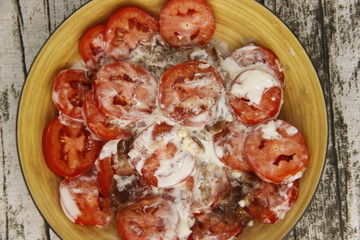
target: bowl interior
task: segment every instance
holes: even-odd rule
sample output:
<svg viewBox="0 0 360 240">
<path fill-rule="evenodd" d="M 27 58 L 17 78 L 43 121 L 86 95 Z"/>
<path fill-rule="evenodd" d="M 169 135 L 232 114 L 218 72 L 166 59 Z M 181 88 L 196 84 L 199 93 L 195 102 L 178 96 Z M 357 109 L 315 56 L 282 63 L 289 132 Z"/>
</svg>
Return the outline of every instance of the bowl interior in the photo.
<svg viewBox="0 0 360 240">
<path fill-rule="evenodd" d="M 217 29 L 213 38 L 224 40 L 232 50 L 246 43 L 254 42 L 272 49 L 278 56 L 284 67 L 286 82 L 284 93 L 284 102 L 280 117 L 294 125 L 304 133 L 310 153 L 310 164 L 300 183 L 301 187 L 299 198 L 294 208 L 283 221 L 273 225 L 258 224 L 242 233 L 238 239 L 270 239 L 281 239 L 294 226 L 305 210 L 313 195 L 322 172 L 325 156 L 327 141 L 327 126 L 326 113 L 323 95 L 316 73 L 306 53 L 297 40 L 284 24 L 265 8 L 254 1 L 246 0 L 234 0 L 230 1 L 216 0 L 209 0 L 217 21 Z M 113 11 L 131 2 L 124 0 L 94 0 L 84 6 L 63 23 L 47 42 L 42 49 L 33 65 L 25 84 L 19 106 L 17 135 L 20 160 L 24 176 L 31 194 L 41 213 L 58 235 L 65 239 L 118 239 L 114 224 L 104 229 L 93 227 L 83 227 L 70 223 L 62 212 L 59 202 L 58 186 L 61 179 L 48 170 L 43 158 L 41 141 L 43 129 L 50 120 L 57 115 L 57 111 L 51 99 L 51 92 L 54 76 L 60 71 L 69 67 L 80 59 L 77 48 L 78 40 L 82 33 L 89 27 L 106 21 Z M 157 17 L 166 0 L 132 0 L 131 5 L 143 8 Z"/>
</svg>

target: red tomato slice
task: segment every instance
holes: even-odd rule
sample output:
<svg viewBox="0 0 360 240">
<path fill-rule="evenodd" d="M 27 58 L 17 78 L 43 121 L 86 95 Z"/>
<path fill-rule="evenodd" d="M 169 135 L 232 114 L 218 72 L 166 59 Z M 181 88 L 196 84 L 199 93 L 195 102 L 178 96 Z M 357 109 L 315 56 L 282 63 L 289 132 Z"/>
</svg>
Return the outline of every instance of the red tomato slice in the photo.
<svg viewBox="0 0 360 240">
<path fill-rule="evenodd" d="M 92 139 L 90 132 L 86 130 L 84 123 L 72 121 L 74 122 L 70 125 L 64 125 L 57 117 L 51 121 L 44 130 L 42 142 L 44 158 L 49 169 L 59 176 L 68 177 L 73 177 L 81 174 L 92 168 L 97 157 L 103 145 L 103 142 Z"/>
<path fill-rule="evenodd" d="M 165 116 L 179 124 L 196 127 L 206 125 L 211 119 L 211 110 L 214 106 L 224 88 L 222 78 L 211 65 L 201 61 L 188 61 L 169 68 L 163 75 L 159 87 L 159 98 L 160 108 Z"/>
<path fill-rule="evenodd" d="M 106 225 L 111 221 L 112 217 L 112 213 L 110 207 L 110 198 L 102 198 L 99 193 L 99 189 L 96 175 L 84 174 L 74 178 L 65 178 L 61 183 L 59 187 L 60 197 L 60 201 L 64 214 L 68 217 L 70 221 L 82 225 Z"/>
<path fill-rule="evenodd" d="M 106 24 L 100 24 L 102 25 L 97 25 L 90 28 L 84 32 L 79 41 L 79 52 L 86 65 L 92 70 L 95 71 L 101 67 L 101 63 L 106 57 L 104 50 L 105 25 Z"/>
<path fill-rule="evenodd" d="M 118 10 L 111 16 L 106 25 L 106 47 L 105 49 L 107 54 L 117 61 L 127 59 L 131 51 L 137 47 L 141 43 L 150 41 L 154 33 L 158 31 L 158 22 L 155 18 L 145 11 L 135 7 L 123 7 Z"/>
<path fill-rule="evenodd" d="M 225 128 L 220 132 L 214 135 L 214 145 L 216 154 L 222 162 L 234 169 L 241 171 L 250 171 L 252 170 L 243 155 L 243 150 L 246 134 L 247 136 L 247 128 L 242 124 L 236 121 L 226 124 Z"/>
<path fill-rule="evenodd" d="M 235 61 L 240 67 L 245 67 L 253 65 L 259 63 L 263 63 L 270 67 L 274 73 L 277 79 L 280 81 L 281 85 L 284 85 L 285 82 L 283 70 L 282 66 L 278 58 L 274 52 L 269 49 L 265 47 L 251 44 L 243 47 L 236 50 L 227 57 Z"/>
<path fill-rule="evenodd" d="M 184 0 L 180 1 L 176 0 L 169 0 L 162 9 L 160 16 L 160 33 L 163 39 L 172 47 L 179 47 L 201 45 L 206 45 L 210 41 L 216 27 L 214 18 L 210 5 L 204 0 Z"/>
<path fill-rule="evenodd" d="M 160 197 L 147 197 L 141 199 L 119 211 L 117 217 L 117 227 L 119 236 L 123 240 L 132 240 L 155 239 L 176 239 L 176 230 L 179 220 L 179 215 L 172 203 Z"/>
<path fill-rule="evenodd" d="M 246 125 L 254 125 L 271 118 L 276 117 L 280 110 L 282 103 L 282 89 L 277 80 L 270 74 L 262 70 L 248 70 L 241 73 L 235 80 L 228 94 L 228 100 L 230 105 L 242 123 Z"/>
<path fill-rule="evenodd" d="M 214 164 L 207 164 L 205 165 L 197 166 L 196 170 L 192 177 L 193 185 L 192 191 L 194 199 L 194 203 L 191 207 L 193 213 L 198 215 L 209 212 L 215 207 L 219 200 L 223 197 L 230 186 L 230 182 L 227 173 L 224 168 L 220 168 Z"/>
<path fill-rule="evenodd" d="M 111 193 L 110 191 L 111 189 L 114 174 L 123 175 L 131 175 L 135 173 L 134 169 L 129 165 L 127 161 L 127 157 L 126 153 L 122 147 L 125 141 L 115 140 L 113 141 L 109 141 L 104 145 L 96 162 L 96 164 L 98 175 L 100 189 L 104 196 L 109 197 Z"/>
<path fill-rule="evenodd" d="M 298 197 L 299 193 L 299 185 L 298 181 L 293 182 L 286 184 L 275 184 L 267 182 L 260 181 L 258 187 L 254 189 L 249 193 L 251 199 L 253 199 L 249 206 L 245 207 L 245 211 L 250 215 L 255 218 L 264 223 L 274 223 L 284 218 L 287 213 L 291 210 L 295 203 Z"/>
<path fill-rule="evenodd" d="M 246 139 L 244 147 L 244 154 L 249 164 L 258 176 L 265 181 L 277 183 L 291 182 L 301 177 L 307 167 L 309 158 L 307 149 L 304 137 L 298 129 L 282 120 L 270 120 L 258 126 L 250 132 Z"/>
<path fill-rule="evenodd" d="M 52 98 L 55 104 L 60 111 L 67 116 L 74 119 L 82 120 L 82 108 L 84 95 L 91 89 L 91 84 L 89 79 L 87 78 L 84 70 L 76 69 L 68 69 L 60 72 L 55 78 L 52 94 Z"/>
<path fill-rule="evenodd" d="M 155 107 L 155 103 L 157 88 L 157 82 L 154 76 L 144 68 L 134 64 L 126 62 L 113 62 L 102 67 L 96 74 L 94 80 L 94 97 L 99 111 L 107 117 L 119 118 L 120 119 L 132 121 L 142 119 L 150 115 Z"/>
<path fill-rule="evenodd" d="M 87 125 L 93 134 L 94 133 L 97 137 L 107 140 L 123 139 L 131 136 L 131 130 L 126 126 L 120 126 L 119 122 L 117 119 L 105 117 L 98 109 L 95 102 L 94 97 L 93 90 L 91 90 L 84 96 L 83 111 L 85 120 Z"/>
<path fill-rule="evenodd" d="M 240 223 L 219 211 L 214 211 L 207 214 L 202 215 L 197 217 L 195 224 L 191 228 L 193 232 L 192 233 L 189 238 L 189 240 L 201 240 L 205 239 L 218 240 L 226 240 L 241 233 L 243 229 Z"/>
<path fill-rule="evenodd" d="M 146 129 L 135 138 L 132 148 L 128 155 L 130 156 L 129 161 L 143 178 L 152 185 L 157 187 L 164 188 L 170 187 L 187 179 L 191 174 L 195 165 L 195 159 L 191 153 L 182 150 L 182 137 L 178 136 L 177 133 L 179 128 L 171 126 L 165 123 L 161 123 L 150 126 Z"/>
</svg>

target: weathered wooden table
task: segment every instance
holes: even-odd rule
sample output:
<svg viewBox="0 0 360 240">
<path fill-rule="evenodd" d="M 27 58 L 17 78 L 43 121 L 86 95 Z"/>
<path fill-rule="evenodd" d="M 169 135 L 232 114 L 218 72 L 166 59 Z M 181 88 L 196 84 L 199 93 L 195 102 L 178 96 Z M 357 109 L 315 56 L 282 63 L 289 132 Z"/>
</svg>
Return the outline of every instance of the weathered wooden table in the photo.
<svg viewBox="0 0 360 240">
<path fill-rule="evenodd" d="M 298 38 L 310 56 L 317 71 L 323 88 L 327 105 L 329 128 L 329 142 L 325 168 L 320 184 L 312 202 L 302 218 L 285 239 L 314 239 L 360 239 L 360 101 L 360 71 L 360 1 L 356 0 L 264 0 L 257 0 L 282 19 Z M 30 67 L 41 47 L 47 39 L 61 23 L 66 18 L 89 0 L 0 0 L 0 107 L 1 111 L 0 120 L 0 160 L 0 239 L 59 239 L 42 218 L 29 194 L 22 176 L 16 148 L 16 115 L 22 87 Z"/>
</svg>

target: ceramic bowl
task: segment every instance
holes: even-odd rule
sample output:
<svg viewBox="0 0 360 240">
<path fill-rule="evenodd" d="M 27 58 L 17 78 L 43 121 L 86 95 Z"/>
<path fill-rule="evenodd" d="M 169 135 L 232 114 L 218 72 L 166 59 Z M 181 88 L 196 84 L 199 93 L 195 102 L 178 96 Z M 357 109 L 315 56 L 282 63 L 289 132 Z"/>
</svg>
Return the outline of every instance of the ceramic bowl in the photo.
<svg viewBox="0 0 360 240">
<path fill-rule="evenodd" d="M 240 235 L 238 239 L 280 239 L 288 233 L 303 214 L 314 194 L 322 172 L 327 144 L 327 125 L 326 110 L 322 90 L 316 73 L 309 58 L 301 45 L 288 28 L 275 16 L 268 10 L 255 1 L 247 0 L 209 0 L 215 16 L 217 26 L 214 38 L 224 40 L 231 50 L 251 41 L 272 49 L 278 56 L 284 67 L 286 82 L 284 90 L 284 104 L 279 118 L 290 122 L 304 133 L 310 154 L 310 164 L 300 183 L 301 187 L 299 198 L 295 206 L 281 222 L 269 225 L 256 223 L 254 227 L 248 229 Z M 58 186 L 60 182 L 60 178 L 54 175 L 46 166 L 42 153 L 42 136 L 43 130 L 48 122 L 57 115 L 57 110 L 51 99 L 51 92 L 54 76 L 60 71 L 69 67 L 80 59 L 77 47 L 79 38 L 84 31 L 91 26 L 105 22 L 116 9 L 129 4 L 140 7 L 158 17 L 161 7 L 165 4 L 166 0 L 93 0 L 81 8 L 65 21 L 48 40 L 34 62 L 23 89 L 18 114 L 17 130 L 18 148 L 22 170 L 29 190 L 40 212 L 56 233 L 63 239 L 118 239 L 114 223 L 104 229 L 96 227 L 85 227 L 71 223 L 62 212 L 59 201 Z"/>
</svg>

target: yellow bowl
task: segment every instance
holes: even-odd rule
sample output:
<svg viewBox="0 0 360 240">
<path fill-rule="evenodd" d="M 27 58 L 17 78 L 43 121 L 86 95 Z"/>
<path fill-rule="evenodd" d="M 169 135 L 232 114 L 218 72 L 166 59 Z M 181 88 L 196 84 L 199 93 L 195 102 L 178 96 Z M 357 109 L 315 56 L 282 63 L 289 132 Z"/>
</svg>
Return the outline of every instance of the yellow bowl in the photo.
<svg viewBox="0 0 360 240">
<path fill-rule="evenodd" d="M 310 153 L 310 164 L 300 183 L 301 187 L 299 198 L 294 208 L 283 221 L 273 225 L 258 224 L 240 234 L 239 239 L 280 239 L 286 235 L 296 223 L 304 212 L 314 193 L 322 172 L 327 144 L 327 118 L 322 90 L 315 71 L 306 53 L 298 41 L 285 25 L 268 10 L 253 0 L 209 0 L 216 18 L 217 28 L 214 37 L 227 42 L 231 50 L 251 41 L 270 48 L 276 53 L 283 64 L 286 81 L 283 107 L 281 112 L 280 117 L 296 126 L 304 133 Z M 166 0 L 94 0 L 82 7 L 63 23 L 45 44 L 34 63 L 24 86 L 18 112 L 17 128 L 18 148 L 23 173 L 30 192 L 38 208 L 46 220 L 58 235 L 64 239 L 117 239 L 117 233 L 114 224 L 104 229 L 79 226 L 71 223 L 62 212 L 59 202 L 58 184 L 61 180 L 48 170 L 43 158 L 41 140 L 44 127 L 58 113 L 51 99 L 51 92 L 54 76 L 61 70 L 67 68 L 80 59 L 77 48 L 78 40 L 82 33 L 89 27 L 106 21 L 113 11 L 122 6 L 129 4 L 143 8 L 155 16 L 159 15 L 161 7 L 165 4 Z"/>
</svg>

